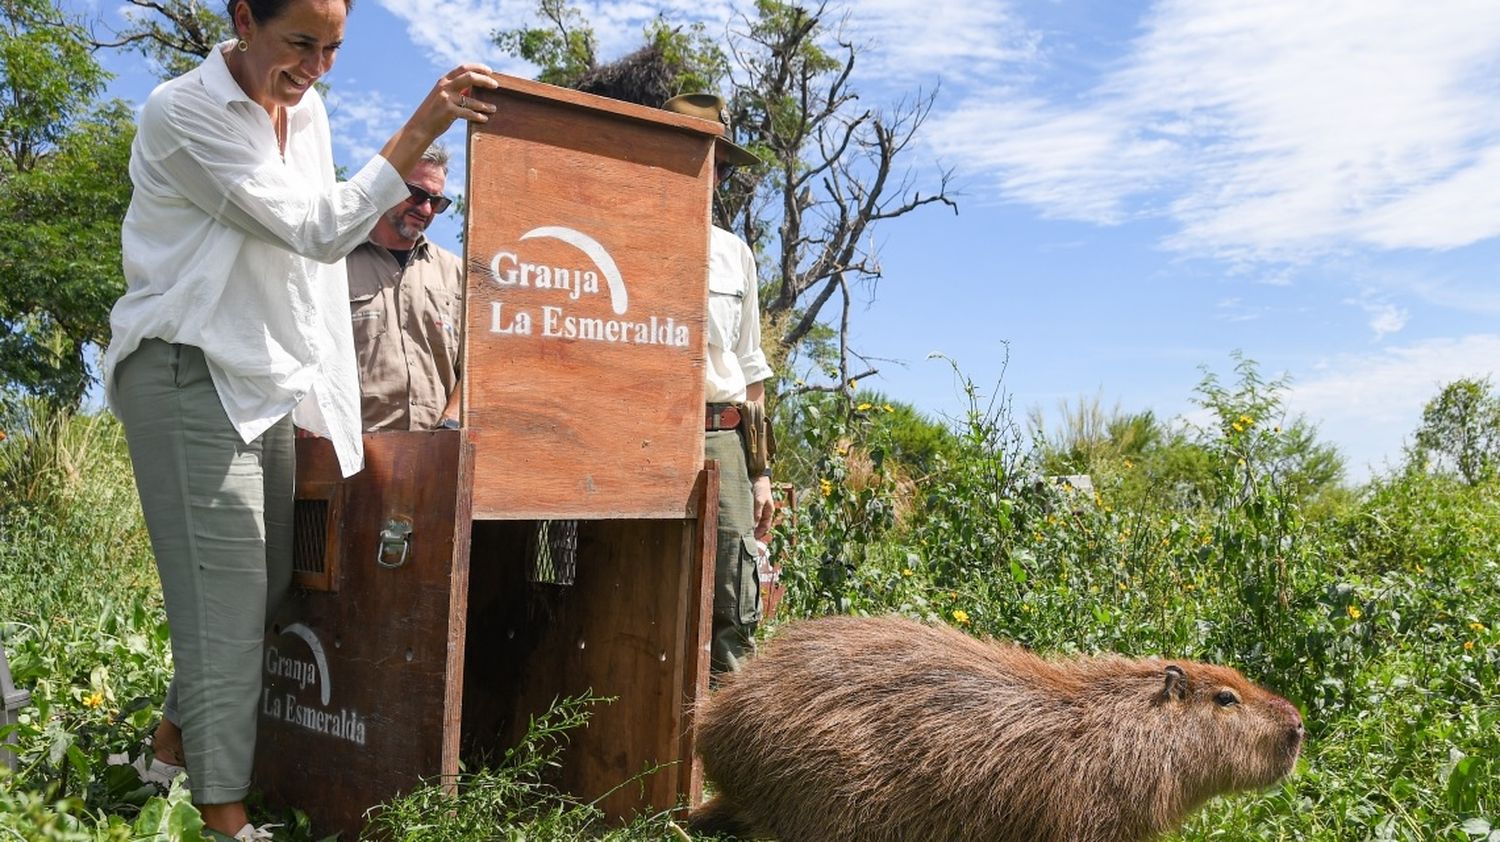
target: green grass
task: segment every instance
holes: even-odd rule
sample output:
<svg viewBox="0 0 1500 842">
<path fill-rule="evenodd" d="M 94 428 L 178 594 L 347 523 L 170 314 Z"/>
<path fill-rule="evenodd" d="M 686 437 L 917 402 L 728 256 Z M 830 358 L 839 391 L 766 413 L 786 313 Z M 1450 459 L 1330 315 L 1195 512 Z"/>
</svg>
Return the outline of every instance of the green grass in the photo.
<svg viewBox="0 0 1500 842">
<path fill-rule="evenodd" d="M 1282 436 L 1274 386 L 1253 383 L 1206 394 L 1219 422 L 1176 450 L 1106 454 L 1089 465 L 1098 495 L 1071 493 L 1044 480 L 1044 454 L 1032 453 L 1001 412 L 974 410 L 913 474 L 882 448 L 882 407 L 824 407 L 799 419 L 797 447 L 808 475 L 796 526 L 777 536 L 789 588 L 780 621 L 834 611 L 909 615 L 1023 643 L 1042 652 L 1098 652 L 1187 657 L 1227 663 L 1294 700 L 1305 713 L 1311 737 L 1296 775 L 1272 790 L 1215 801 L 1188 823 L 1180 840 L 1500 840 L 1500 684 L 1500 483 L 1472 484 L 1411 470 L 1343 491 L 1292 482 L 1299 444 Z M 18 681 L 35 695 L 20 728 L 20 772 L 0 775 L 0 839 L 195 839 L 194 812 L 183 795 L 143 791 L 103 767 L 104 755 L 136 746 L 163 691 L 171 663 L 156 581 L 117 424 L 105 417 L 50 418 L 33 411 L 8 417 L 0 450 L 0 629 Z M 573 699 L 533 726 L 532 739 L 492 766 L 468 770 L 455 790 L 426 787 L 384 807 L 377 827 L 385 837 L 405 839 L 679 839 L 664 816 L 646 816 L 623 828 L 607 828 L 596 809 L 546 785 L 558 740 L 585 715 L 586 701 Z M 304 818 L 290 813 L 278 839 L 312 839 Z"/>
</svg>

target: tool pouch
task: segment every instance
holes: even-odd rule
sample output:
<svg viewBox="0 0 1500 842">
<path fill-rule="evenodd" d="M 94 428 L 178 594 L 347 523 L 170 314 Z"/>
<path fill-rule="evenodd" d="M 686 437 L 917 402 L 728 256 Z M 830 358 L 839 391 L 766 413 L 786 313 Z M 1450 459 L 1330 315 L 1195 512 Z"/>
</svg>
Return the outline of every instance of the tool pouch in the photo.
<svg viewBox="0 0 1500 842">
<path fill-rule="evenodd" d="M 753 401 L 747 401 L 743 403 L 742 426 L 748 473 L 751 478 L 756 478 L 767 474 L 774 455 L 775 446 L 769 417 L 766 411 L 764 399 Z"/>
</svg>

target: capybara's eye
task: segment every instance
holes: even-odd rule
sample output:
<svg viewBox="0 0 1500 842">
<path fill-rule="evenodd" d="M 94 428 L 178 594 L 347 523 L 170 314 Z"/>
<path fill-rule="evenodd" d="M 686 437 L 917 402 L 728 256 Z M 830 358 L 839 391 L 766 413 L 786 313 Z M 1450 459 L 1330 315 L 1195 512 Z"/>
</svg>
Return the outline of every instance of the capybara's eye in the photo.
<svg viewBox="0 0 1500 842">
<path fill-rule="evenodd" d="M 1221 690 L 1215 697 L 1216 704 L 1226 707 L 1239 703 L 1240 699 L 1233 691 L 1227 690 Z"/>
</svg>

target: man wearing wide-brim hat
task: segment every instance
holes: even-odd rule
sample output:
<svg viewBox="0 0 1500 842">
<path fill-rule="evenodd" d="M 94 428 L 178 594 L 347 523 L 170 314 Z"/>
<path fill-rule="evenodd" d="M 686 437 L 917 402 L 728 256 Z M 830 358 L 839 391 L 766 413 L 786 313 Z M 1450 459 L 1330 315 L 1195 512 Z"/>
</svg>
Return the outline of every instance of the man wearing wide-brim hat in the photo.
<svg viewBox="0 0 1500 842">
<path fill-rule="evenodd" d="M 711 662 L 714 672 L 736 669 L 754 650 L 753 636 L 761 617 L 760 594 L 757 560 L 770 527 L 773 510 L 770 481 L 770 426 L 765 409 L 763 381 L 773 373 L 761 348 L 758 278 L 751 248 L 731 232 L 715 226 L 711 230 L 706 374 L 705 455 L 720 465 L 718 532 L 718 551 L 716 557 Z M 713 93 L 689 93 L 666 100 L 664 110 L 723 123 L 724 100 Z M 715 142 L 715 185 L 727 179 L 733 167 L 760 163 L 756 155 L 723 137 Z"/>
</svg>

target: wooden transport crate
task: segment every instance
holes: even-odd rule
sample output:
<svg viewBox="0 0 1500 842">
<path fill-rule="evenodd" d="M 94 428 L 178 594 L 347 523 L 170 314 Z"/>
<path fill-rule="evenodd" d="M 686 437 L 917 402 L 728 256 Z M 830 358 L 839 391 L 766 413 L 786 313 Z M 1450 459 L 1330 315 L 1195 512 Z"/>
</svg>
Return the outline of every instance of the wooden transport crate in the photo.
<svg viewBox="0 0 1500 842">
<path fill-rule="evenodd" d="M 596 708 L 590 725 L 572 734 L 558 783 L 619 818 L 699 800 L 702 776 L 693 758 L 692 706 L 706 691 L 718 472 L 703 456 L 703 396 L 709 224 L 715 124 L 502 76 L 496 118 L 470 131 L 462 431 L 367 433 L 365 471 L 343 480 L 326 440 L 298 439 L 296 590 L 268 633 L 255 781 L 272 803 L 303 808 L 320 832 L 358 833 L 367 809 L 427 779 L 453 779 L 461 761 L 499 755 L 558 697 L 587 693 L 616 700 Z M 543 520 L 577 520 L 576 573 L 570 586 L 531 582 L 528 541 Z"/>
</svg>

